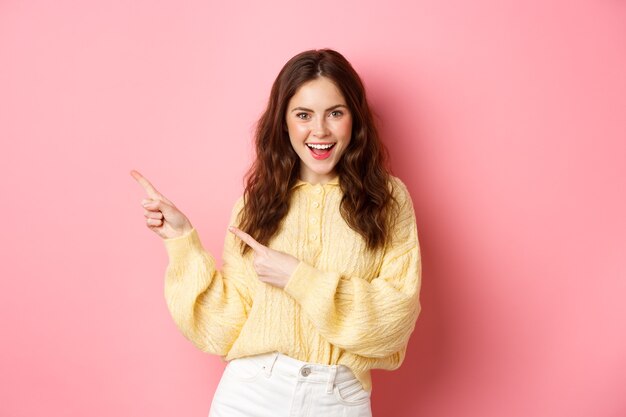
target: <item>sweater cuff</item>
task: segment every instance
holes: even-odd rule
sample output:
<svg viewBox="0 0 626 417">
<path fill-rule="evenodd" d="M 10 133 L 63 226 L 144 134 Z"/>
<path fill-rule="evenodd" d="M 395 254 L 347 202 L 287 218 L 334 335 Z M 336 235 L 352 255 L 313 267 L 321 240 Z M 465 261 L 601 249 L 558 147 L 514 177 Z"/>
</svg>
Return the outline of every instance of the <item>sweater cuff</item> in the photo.
<svg viewBox="0 0 626 417">
<path fill-rule="evenodd" d="M 181 236 L 175 238 L 165 239 L 163 241 L 171 263 L 175 263 L 183 260 L 191 255 L 202 253 L 204 250 L 196 229 L 192 228 L 189 232 Z"/>
<path fill-rule="evenodd" d="M 297 300 L 301 300 L 305 298 L 310 291 L 311 286 L 316 286 L 316 281 L 320 275 L 320 271 L 306 263 L 301 261 L 295 269 L 283 290 Z"/>
</svg>

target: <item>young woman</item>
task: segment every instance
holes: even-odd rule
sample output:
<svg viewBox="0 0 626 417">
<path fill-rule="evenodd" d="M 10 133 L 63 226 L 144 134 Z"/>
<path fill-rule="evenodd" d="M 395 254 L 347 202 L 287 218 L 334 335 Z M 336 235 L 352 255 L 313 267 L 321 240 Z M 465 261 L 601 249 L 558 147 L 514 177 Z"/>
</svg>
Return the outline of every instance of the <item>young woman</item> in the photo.
<svg viewBox="0 0 626 417">
<path fill-rule="evenodd" d="M 228 363 L 213 400 L 209 417 L 270 416 L 371 416 L 371 368 L 394 370 L 403 362 L 408 341 L 420 311 L 421 260 L 415 218 L 410 196 L 402 181 L 388 173 L 385 150 L 378 135 L 361 80 L 348 61 L 340 53 L 327 49 L 302 52 L 287 62 L 274 82 L 267 108 L 258 123 L 256 134 L 256 159 L 248 173 L 244 195 L 234 205 L 224 246 L 222 270 L 217 270 L 212 256 L 204 250 L 197 231 L 183 214 L 136 171 L 131 172 L 150 196 L 143 203 L 148 227 L 163 238 L 169 259 L 165 284 L 165 295 L 170 313 L 183 334 L 203 351 L 222 356 Z"/>
</svg>

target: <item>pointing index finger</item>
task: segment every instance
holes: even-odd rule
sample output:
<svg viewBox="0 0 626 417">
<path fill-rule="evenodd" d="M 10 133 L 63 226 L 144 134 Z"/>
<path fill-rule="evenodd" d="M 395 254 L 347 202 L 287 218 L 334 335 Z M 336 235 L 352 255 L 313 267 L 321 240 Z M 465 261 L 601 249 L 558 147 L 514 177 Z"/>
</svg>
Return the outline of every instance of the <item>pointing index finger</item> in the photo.
<svg viewBox="0 0 626 417">
<path fill-rule="evenodd" d="M 230 231 L 237 236 L 242 240 L 254 250 L 256 251 L 263 250 L 265 246 L 256 241 L 254 238 L 247 233 L 233 226 L 229 226 L 229 231 Z"/>
<path fill-rule="evenodd" d="M 144 177 L 137 171 L 132 169 L 131 174 L 139 183 L 145 190 L 147 193 L 151 198 L 159 198 L 161 195 L 148 180 Z"/>
</svg>

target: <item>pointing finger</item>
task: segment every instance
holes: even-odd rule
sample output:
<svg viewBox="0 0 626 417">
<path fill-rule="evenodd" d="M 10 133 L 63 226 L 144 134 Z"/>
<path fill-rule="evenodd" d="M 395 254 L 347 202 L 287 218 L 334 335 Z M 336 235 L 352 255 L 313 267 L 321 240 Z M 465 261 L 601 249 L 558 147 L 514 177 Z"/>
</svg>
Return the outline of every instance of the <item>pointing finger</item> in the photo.
<svg viewBox="0 0 626 417">
<path fill-rule="evenodd" d="M 160 200 L 165 202 L 170 205 L 175 207 L 174 203 L 173 203 L 154 188 L 152 184 L 136 170 L 131 170 L 131 174 L 144 188 L 147 193 L 151 199 L 156 200 Z"/>
<path fill-rule="evenodd" d="M 145 190 L 150 197 L 154 199 L 157 198 L 161 197 L 160 193 L 156 190 L 152 184 L 136 170 L 131 170 L 131 174 L 137 181 Z"/>
<path fill-rule="evenodd" d="M 253 250 L 258 251 L 265 249 L 265 246 L 256 241 L 254 238 L 247 233 L 233 226 L 229 226 L 229 231 L 230 231 L 237 236 L 253 249 Z"/>
</svg>

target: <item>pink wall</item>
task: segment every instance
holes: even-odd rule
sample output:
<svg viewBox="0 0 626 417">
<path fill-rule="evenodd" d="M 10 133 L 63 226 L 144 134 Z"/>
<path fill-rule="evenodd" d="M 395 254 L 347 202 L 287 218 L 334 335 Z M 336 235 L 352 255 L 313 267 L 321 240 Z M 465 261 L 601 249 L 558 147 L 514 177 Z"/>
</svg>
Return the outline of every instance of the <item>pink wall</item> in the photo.
<svg viewBox="0 0 626 417">
<path fill-rule="evenodd" d="M 3 247 L 0 269 L 0 324 L 3 336 L 0 360 L 0 416 L 205 416 L 224 364 L 217 358 L 197 351 L 175 328 L 163 300 L 163 275 L 168 260 L 161 241 L 144 226 L 141 189 L 128 172 L 137 168 L 188 215 L 199 230 L 206 248 L 219 256 L 231 206 L 242 190 L 242 177 L 251 158 L 251 129 L 265 102 L 273 79 L 287 58 L 304 49 L 330 46 L 344 53 L 364 78 L 391 152 L 395 173 L 407 183 L 414 199 L 424 259 L 423 308 L 404 366 L 396 372 L 375 371 L 373 400 L 376 416 L 491 417 L 616 417 L 626 415 L 626 256 L 626 3 L 618 1 L 398 1 L 247 2 L 103 1 L 0 2 L 0 177 Z"/>
</svg>

